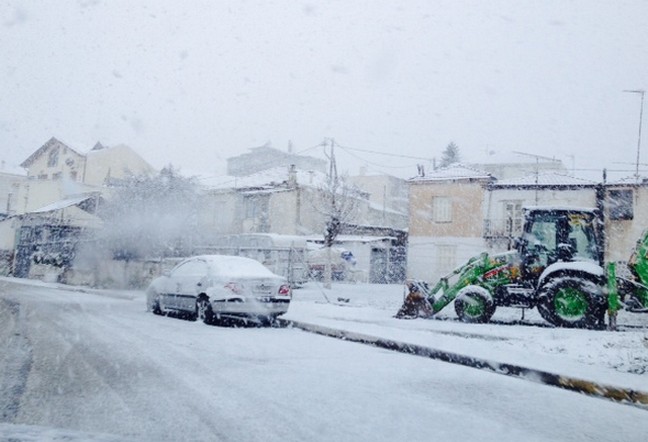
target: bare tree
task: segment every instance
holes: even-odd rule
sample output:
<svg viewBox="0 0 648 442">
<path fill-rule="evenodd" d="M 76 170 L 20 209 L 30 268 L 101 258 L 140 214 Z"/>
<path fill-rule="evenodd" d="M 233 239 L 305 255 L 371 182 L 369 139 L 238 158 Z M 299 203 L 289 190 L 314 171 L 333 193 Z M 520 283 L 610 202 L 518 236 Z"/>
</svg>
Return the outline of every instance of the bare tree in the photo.
<svg viewBox="0 0 648 442">
<path fill-rule="evenodd" d="M 329 160 L 329 169 L 325 183 L 319 186 L 314 203 L 315 210 L 322 214 L 325 220 L 324 243 L 327 255 L 324 275 L 325 288 L 331 288 L 332 274 L 332 254 L 331 249 L 336 239 L 343 229 L 357 214 L 360 192 L 346 181 L 345 177 L 338 174 L 334 149 L 335 144 L 333 139 L 330 139 L 330 152 L 327 156 Z"/>
<path fill-rule="evenodd" d="M 182 256 L 191 251 L 191 241 L 195 234 L 195 218 L 198 205 L 198 192 L 197 185 L 193 179 L 181 176 L 170 164 L 156 176 L 129 176 L 116 189 L 114 197 L 101 208 L 100 215 L 104 220 L 104 227 L 101 237 L 101 242 L 114 259 L 127 260 L 148 257 Z"/>
</svg>

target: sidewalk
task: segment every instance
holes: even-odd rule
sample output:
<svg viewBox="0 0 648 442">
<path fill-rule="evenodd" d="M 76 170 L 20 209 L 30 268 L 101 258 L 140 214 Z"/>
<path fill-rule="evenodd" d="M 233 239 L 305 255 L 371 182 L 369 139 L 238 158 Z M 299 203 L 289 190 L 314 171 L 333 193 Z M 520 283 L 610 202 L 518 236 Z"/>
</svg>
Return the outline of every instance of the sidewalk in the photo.
<svg viewBox="0 0 648 442">
<path fill-rule="evenodd" d="M 323 290 L 313 283 L 303 288 L 295 290 L 290 308 L 284 319 L 389 340 L 406 343 L 473 358 L 520 366 L 629 389 L 648 391 L 648 314 L 619 313 L 620 332 L 554 328 L 547 326 L 535 310 L 525 312 L 525 319 L 521 321 L 521 309 L 499 308 L 490 324 L 468 324 L 457 322 L 451 305 L 435 319 L 402 320 L 393 318 L 403 299 L 403 286 L 335 284 L 332 290 Z"/>
</svg>

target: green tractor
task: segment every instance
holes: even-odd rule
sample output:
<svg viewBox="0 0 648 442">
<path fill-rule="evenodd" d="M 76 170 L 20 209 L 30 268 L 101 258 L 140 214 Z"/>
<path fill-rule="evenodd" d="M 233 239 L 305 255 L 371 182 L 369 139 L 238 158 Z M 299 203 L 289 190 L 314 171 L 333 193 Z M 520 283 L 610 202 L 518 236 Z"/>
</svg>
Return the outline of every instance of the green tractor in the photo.
<svg viewBox="0 0 648 442">
<path fill-rule="evenodd" d="M 439 280 L 432 288 L 423 281 L 408 281 L 408 292 L 403 305 L 396 315 L 397 318 L 431 317 L 453 302 L 458 318 L 463 321 L 479 323 L 488 322 L 498 306 L 525 308 L 537 308 L 543 319 L 556 326 L 590 328 L 603 328 L 605 324 L 605 311 L 609 314 L 611 327 L 616 326 L 616 314 L 622 306 L 635 311 L 648 311 L 648 238 L 644 235 L 628 264 L 631 274 L 623 278 L 616 274 L 616 267 L 613 263 L 606 267 L 603 260 L 602 224 L 596 210 L 564 208 L 527 208 L 525 212 L 523 235 L 514 241 L 514 250 L 492 255 L 483 253 Z"/>
</svg>

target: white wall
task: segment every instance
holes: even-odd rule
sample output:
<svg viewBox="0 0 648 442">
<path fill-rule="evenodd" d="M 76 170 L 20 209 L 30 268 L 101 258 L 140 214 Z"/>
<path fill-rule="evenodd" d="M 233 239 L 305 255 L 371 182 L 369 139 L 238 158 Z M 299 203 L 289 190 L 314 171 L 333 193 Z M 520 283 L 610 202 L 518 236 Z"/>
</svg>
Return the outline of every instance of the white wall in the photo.
<svg viewBox="0 0 648 442">
<path fill-rule="evenodd" d="M 407 275 L 408 279 L 421 279 L 435 283 L 440 278 L 467 261 L 472 257 L 486 251 L 486 246 L 482 238 L 458 237 L 430 237 L 410 236 L 408 248 L 408 264 Z"/>
</svg>

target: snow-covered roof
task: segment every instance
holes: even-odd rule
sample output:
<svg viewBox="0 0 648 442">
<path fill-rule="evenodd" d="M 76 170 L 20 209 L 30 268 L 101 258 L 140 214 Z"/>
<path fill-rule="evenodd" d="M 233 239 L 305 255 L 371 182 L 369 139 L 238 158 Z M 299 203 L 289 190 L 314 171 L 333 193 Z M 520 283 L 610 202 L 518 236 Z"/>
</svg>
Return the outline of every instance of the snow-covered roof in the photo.
<svg viewBox="0 0 648 442">
<path fill-rule="evenodd" d="M 534 210 L 547 211 L 564 211 L 585 212 L 589 212 L 594 213 L 598 210 L 594 207 L 578 206 L 573 206 L 551 205 L 552 206 L 546 205 L 540 206 L 524 206 L 524 209 L 530 211 Z"/>
<path fill-rule="evenodd" d="M 65 148 L 69 150 L 75 154 L 80 157 L 83 155 L 68 146 L 54 137 L 53 137 L 28 157 L 20 166 L 26 168 L 30 166 L 33 162 L 52 146 L 59 146 Z"/>
<path fill-rule="evenodd" d="M 408 179 L 410 182 L 431 181 L 460 180 L 463 179 L 492 179 L 491 175 L 481 170 L 468 166 L 459 163 L 455 163 L 447 167 L 437 169 L 425 174 L 424 176 L 419 176 Z"/>
<path fill-rule="evenodd" d="M 613 185 L 617 184 L 622 185 L 643 184 L 644 185 L 648 184 L 648 177 L 644 176 L 637 176 L 633 175 L 617 179 L 608 181 L 607 184 L 611 184 Z"/>
<path fill-rule="evenodd" d="M 62 209 L 79 204 L 84 201 L 93 197 L 88 195 L 83 195 L 58 201 L 47 205 L 35 210 L 34 210 L 29 213 L 43 213 Z"/>
<path fill-rule="evenodd" d="M 562 165 L 562 161 L 558 159 L 549 157 L 516 151 L 497 151 L 491 150 L 483 154 L 472 155 L 469 161 L 465 161 L 470 164 L 491 165 L 529 164 L 539 164 L 537 163 Z"/>
<path fill-rule="evenodd" d="M 338 235 L 335 240 L 336 243 L 357 242 L 363 243 L 367 243 L 389 241 L 396 239 L 395 237 L 389 236 L 379 236 L 357 235 Z M 312 235 L 306 237 L 307 241 L 312 242 L 323 242 L 324 240 L 323 235 L 316 236 Z"/>
<path fill-rule="evenodd" d="M 290 173 L 288 168 L 280 166 L 246 176 L 241 177 L 227 176 L 205 178 L 199 179 L 206 187 L 214 189 L 273 189 L 281 185 L 288 184 L 290 177 Z M 326 182 L 326 174 L 318 171 L 295 169 L 294 176 L 296 183 L 301 186 L 314 187 L 324 186 Z"/>
<path fill-rule="evenodd" d="M 26 179 L 27 175 L 25 169 L 18 166 L 8 165 L 3 162 L 2 166 L 0 166 L 0 175 L 6 177 L 18 179 L 22 178 Z"/>
<path fill-rule="evenodd" d="M 554 173 L 543 173 L 539 174 L 532 174 L 521 177 L 504 180 L 500 180 L 494 183 L 495 186 L 578 186 L 591 186 L 597 184 L 595 181 L 579 178 L 564 174 Z"/>
</svg>

